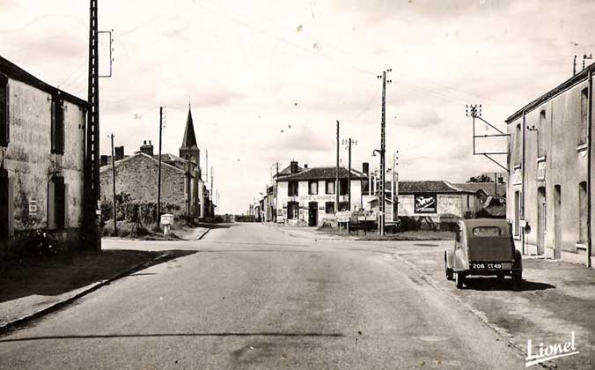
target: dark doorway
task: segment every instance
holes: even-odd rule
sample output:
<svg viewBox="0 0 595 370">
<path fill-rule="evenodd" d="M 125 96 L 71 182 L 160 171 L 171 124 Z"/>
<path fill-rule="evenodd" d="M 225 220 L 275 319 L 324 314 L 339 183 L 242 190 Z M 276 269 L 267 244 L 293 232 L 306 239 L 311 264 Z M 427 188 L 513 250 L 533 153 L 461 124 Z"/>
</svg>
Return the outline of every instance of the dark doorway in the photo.
<svg viewBox="0 0 595 370">
<path fill-rule="evenodd" d="M 66 212 L 65 205 L 66 199 L 64 178 L 60 176 L 56 176 L 53 180 L 54 184 L 54 217 L 56 229 L 60 230 L 64 230 L 66 225 L 65 224 Z"/>
<path fill-rule="evenodd" d="M 12 229 L 11 225 L 13 216 L 11 204 L 13 200 L 12 197 L 10 183 L 7 170 L 3 169 L 0 169 L 0 238 L 4 238 L 12 236 Z"/>
<path fill-rule="evenodd" d="M 318 203 L 316 202 L 310 202 L 309 205 L 309 212 L 308 225 L 311 226 L 317 226 L 318 222 L 318 216 L 317 218 L 318 212 Z"/>
<path fill-rule="evenodd" d="M 546 237 L 547 227 L 546 219 L 547 220 L 546 195 L 546 191 L 545 187 L 539 187 L 538 190 L 538 240 L 537 251 L 538 255 L 543 255 L 544 251 Z"/>
<path fill-rule="evenodd" d="M 561 259 L 561 185 L 555 185 L 554 188 L 554 259 Z"/>
</svg>

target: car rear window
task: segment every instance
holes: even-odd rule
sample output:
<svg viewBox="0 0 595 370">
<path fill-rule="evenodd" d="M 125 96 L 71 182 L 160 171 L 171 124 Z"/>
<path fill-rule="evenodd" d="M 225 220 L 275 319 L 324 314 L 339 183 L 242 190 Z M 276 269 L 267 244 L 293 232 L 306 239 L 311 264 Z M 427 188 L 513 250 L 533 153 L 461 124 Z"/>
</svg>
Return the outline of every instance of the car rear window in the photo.
<svg viewBox="0 0 595 370">
<path fill-rule="evenodd" d="M 477 227 L 473 228 L 473 235 L 479 237 L 497 237 L 502 235 L 502 230 L 498 227 L 492 226 L 488 226 L 490 227 Z"/>
</svg>

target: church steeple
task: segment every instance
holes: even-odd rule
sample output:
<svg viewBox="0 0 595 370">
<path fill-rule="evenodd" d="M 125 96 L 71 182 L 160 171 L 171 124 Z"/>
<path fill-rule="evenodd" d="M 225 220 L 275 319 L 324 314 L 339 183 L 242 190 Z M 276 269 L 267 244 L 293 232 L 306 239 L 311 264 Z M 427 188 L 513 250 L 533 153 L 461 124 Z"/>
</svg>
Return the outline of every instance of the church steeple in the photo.
<svg viewBox="0 0 595 370">
<path fill-rule="evenodd" d="M 192 114 L 189 106 L 188 117 L 187 115 L 186 126 L 182 146 L 180 147 L 180 151 L 185 150 L 194 149 L 198 149 L 194 128 Z"/>
</svg>

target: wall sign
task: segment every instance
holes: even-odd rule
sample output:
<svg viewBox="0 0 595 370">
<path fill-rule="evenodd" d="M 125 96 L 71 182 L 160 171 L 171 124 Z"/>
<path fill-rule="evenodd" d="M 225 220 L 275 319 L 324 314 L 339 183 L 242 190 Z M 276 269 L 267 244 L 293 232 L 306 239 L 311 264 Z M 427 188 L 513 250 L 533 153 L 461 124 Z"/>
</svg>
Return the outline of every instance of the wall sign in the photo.
<svg viewBox="0 0 595 370">
<path fill-rule="evenodd" d="M 414 212 L 424 214 L 437 213 L 437 194 L 414 194 Z"/>
<path fill-rule="evenodd" d="M 28 213 L 30 217 L 34 217 L 37 216 L 38 210 L 38 208 L 36 200 L 32 199 L 30 199 L 29 202 L 29 209 Z"/>
</svg>

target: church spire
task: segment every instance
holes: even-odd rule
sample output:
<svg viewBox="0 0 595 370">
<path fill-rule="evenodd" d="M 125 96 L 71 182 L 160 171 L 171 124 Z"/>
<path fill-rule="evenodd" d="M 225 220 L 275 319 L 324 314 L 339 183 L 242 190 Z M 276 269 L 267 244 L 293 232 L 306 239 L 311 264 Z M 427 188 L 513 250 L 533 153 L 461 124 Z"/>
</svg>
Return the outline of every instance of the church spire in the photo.
<svg viewBox="0 0 595 370">
<path fill-rule="evenodd" d="M 195 133 L 192 116 L 191 111 L 189 106 L 188 117 L 187 115 L 186 126 L 182 145 L 179 150 L 188 149 L 198 149 Z"/>
</svg>

